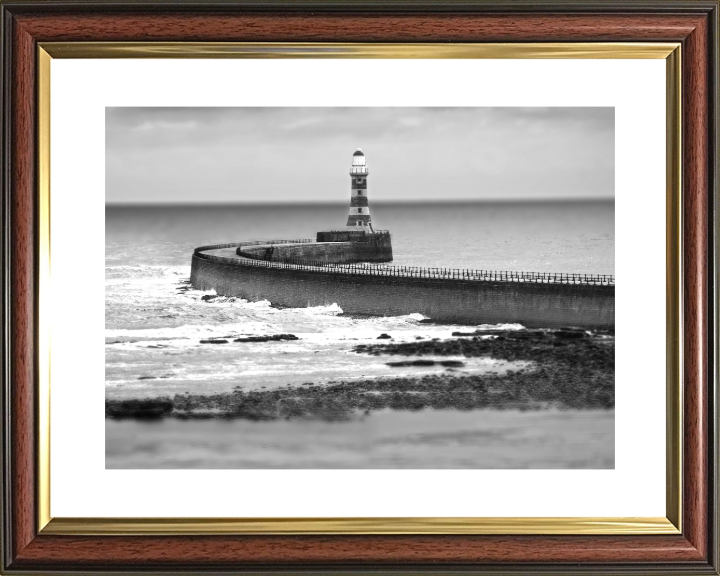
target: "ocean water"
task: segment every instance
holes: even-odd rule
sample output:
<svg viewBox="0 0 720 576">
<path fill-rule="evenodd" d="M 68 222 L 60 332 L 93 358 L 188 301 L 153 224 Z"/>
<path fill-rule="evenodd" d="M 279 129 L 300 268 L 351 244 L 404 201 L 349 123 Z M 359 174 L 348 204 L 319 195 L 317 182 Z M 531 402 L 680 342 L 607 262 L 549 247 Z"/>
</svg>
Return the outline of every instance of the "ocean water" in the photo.
<svg viewBox="0 0 720 576">
<path fill-rule="evenodd" d="M 395 263 L 402 265 L 552 272 L 613 274 L 614 270 L 614 201 L 578 201 L 572 202 L 455 203 L 414 205 L 400 204 L 371 204 L 371 211 L 375 228 L 391 230 Z M 284 238 L 314 238 L 316 231 L 343 228 L 347 217 L 347 205 L 192 206 L 106 207 L 106 265 L 110 267 L 143 265 L 152 266 L 189 266 L 191 252 L 196 246 L 253 239 Z"/>
<path fill-rule="evenodd" d="M 379 318 L 346 317 L 337 305 L 305 309 L 276 309 L 269 301 L 253 302 L 230 298 L 202 299 L 214 293 L 188 289 L 191 254 L 196 246 L 264 238 L 313 238 L 316 231 L 343 227 L 347 211 L 346 205 L 194 206 L 106 207 L 106 398 L 136 398 L 274 388 L 355 378 L 428 374 L 446 370 L 440 366 L 391 368 L 383 358 L 362 356 L 351 351 L 354 345 L 374 342 L 384 332 L 398 341 L 450 337 L 452 331 L 477 327 L 423 324 L 421 314 Z M 498 203 L 403 205 L 371 205 L 374 226 L 391 231 L 396 265 L 574 273 L 614 274 L 614 202 L 597 202 Z M 221 443 L 205 443 L 205 457 L 193 447 L 193 457 L 184 459 L 178 451 L 178 433 L 187 446 L 208 432 L 198 423 L 165 421 L 153 427 L 107 421 L 107 467 L 193 467 L 219 467 Z M 437 466 L 478 467 L 523 467 L 538 465 L 532 451 L 517 449 L 514 456 L 475 462 L 468 451 L 452 450 L 453 457 L 436 462 Z M 285 450 L 253 451 L 252 459 L 232 458 L 239 468 L 251 461 L 253 467 L 306 467 L 310 464 L 287 459 Z M 291 333 L 299 337 L 298 341 L 217 345 L 200 344 L 201 339 Z M 502 372 L 519 366 L 497 360 L 456 358 L 466 362 L 460 373 Z M 568 449 L 566 463 L 586 462 L 586 466 L 605 467 L 613 461 L 613 441 L 608 441 L 596 457 L 582 459 Z M 372 457 L 366 449 L 349 450 L 335 465 L 342 467 L 372 468 Z M 143 442 L 152 444 L 152 459 L 130 458 L 121 446 L 132 446 L 127 434 L 139 434 Z M 434 467 L 431 451 L 413 447 L 416 461 L 397 460 L 398 467 Z M 553 430 L 564 424 L 571 435 L 582 429 L 581 419 L 555 415 L 548 422 Z M 332 428 L 352 446 L 358 423 Z M 422 413 L 426 426 L 437 419 L 447 429 L 448 415 Z M 369 431 L 389 419 L 379 416 L 364 426 Z M 606 437 L 613 422 L 612 412 L 604 415 Z M 543 418 L 542 413 L 533 413 L 534 423 Z M 323 467 L 333 467 L 332 460 L 324 461 Z M 399 437 L 409 437 L 394 428 Z M 261 445 L 265 428 L 258 436 Z M 249 423 L 237 423 L 238 430 Z"/>
</svg>

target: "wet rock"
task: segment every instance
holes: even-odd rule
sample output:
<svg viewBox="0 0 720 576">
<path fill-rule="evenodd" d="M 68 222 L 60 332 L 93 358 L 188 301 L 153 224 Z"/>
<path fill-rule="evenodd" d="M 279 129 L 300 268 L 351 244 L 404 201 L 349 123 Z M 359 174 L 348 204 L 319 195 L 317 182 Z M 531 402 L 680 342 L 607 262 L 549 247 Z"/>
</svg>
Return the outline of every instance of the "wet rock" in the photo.
<svg viewBox="0 0 720 576">
<path fill-rule="evenodd" d="M 505 333 L 506 339 L 517 340 L 536 340 L 544 337 L 543 333 L 537 332 L 514 331 Z"/>
<path fill-rule="evenodd" d="M 383 333 L 376 338 L 378 339 L 391 339 L 393 338 L 389 335 L 385 333 Z"/>
<path fill-rule="evenodd" d="M 276 334 L 274 335 L 254 336 L 242 337 L 234 339 L 234 342 L 259 342 L 282 341 L 287 341 L 300 340 L 297 336 L 293 334 Z"/>
<path fill-rule="evenodd" d="M 152 419 L 161 418 L 169 414 L 173 411 L 174 405 L 170 399 L 166 398 L 162 399 L 134 400 L 106 400 L 105 407 L 106 417 L 117 418 Z"/>
<path fill-rule="evenodd" d="M 123 406 L 115 402 L 106 402 L 106 416 L 114 417 L 155 417 L 159 414 L 175 418 L 204 418 L 262 420 L 302 419 L 343 420 L 360 417 L 365 411 L 441 409 L 469 410 L 482 409 L 536 410 L 547 408 L 574 409 L 612 409 L 615 404 L 615 349 L 612 335 L 594 333 L 566 338 L 554 336 L 554 331 L 528 329 L 521 338 L 514 338 L 516 331 L 495 331 L 496 338 L 458 338 L 402 342 L 379 342 L 355 346 L 355 352 L 377 356 L 395 355 L 398 362 L 389 362 L 389 366 L 435 366 L 432 370 L 418 371 L 417 375 L 331 381 L 313 386 L 306 382 L 301 385 L 259 390 L 240 390 L 219 394 L 178 394 L 171 400 L 159 398 L 145 406 Z M 480 374 L 452 372 L 459 358 L 486 358 L 527 363 L 522 370 L 492 371 Z M 578 333 L 571 327 L 560 332 Z"/>
<path fill-rule="evenodd" d="M 465 363 L 461 361 L 449 360 L 445 360 L 447 361 L 440 361 L 439 364 L 445 367 L 457 368 L 458 367 L 464 367 Z"/>
<path fill-rule="evenodd" d="M 218 297 L 215 295 L 203 295 L 201 298 L 202 301 L 211 301 Z"/>
<path fill-rule="evenodd" d="M 588 336 L 584 330 L 580 330 L 563 329 L 565 330 L 558 330 L 552 333 L 556 338 L 565 339 L 580 339 L 585 338 Z"/>
<path fill-rule="evenodd" d="M 224 344 L 228 343 L 228 340 L 222 339 L 207 339 L 205 340 L 200 340 L 201 345 L 202 344 Z"/>
<path fill-rule="evenodd" d="M 142 376 L 137 378 L 139 379 L 137 380 L 148 380 L 155 379 L 158 377 L 152 376 Z"/>
<path fill-rule="evenodd" d="M 436 357 L 443 356 L 485 357 L 509 361 L 528 361 L 543 365 L 560 367 L 578 371 L 578 360 L 582 359 L 581 365 L 582 370 L 603 373 L 614 372 L 614 349 L 612 336 L 588 334 L 581 330 L 560 329 L 574 334 L 571 338 L 553 337 L 554 332 L 542 330 L 505 331 L 493 338 L 475 338 L 457 337 L 452 339 L 403 342 L 393 342 L 358 345 L 352 349 L 357 353 L 377 356 L 388 355 Z"/>
<path fill-rule="evenodd" d="M 437 363 L 433 360 L 421 359 L 420 360 L 406 361 L 387 362 L 386 365 L 393 367 L 407 367 L 411 366 L 422 367 L 433 366 Z"/>
</svg>

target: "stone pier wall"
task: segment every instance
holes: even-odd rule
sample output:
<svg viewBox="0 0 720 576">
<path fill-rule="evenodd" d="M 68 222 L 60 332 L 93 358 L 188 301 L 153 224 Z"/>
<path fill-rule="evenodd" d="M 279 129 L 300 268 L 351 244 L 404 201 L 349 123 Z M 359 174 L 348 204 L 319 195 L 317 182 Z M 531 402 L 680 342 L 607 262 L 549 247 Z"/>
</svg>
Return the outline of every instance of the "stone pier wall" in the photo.
<svg viewBox="0 0 720 576">
<path fill-rule="evenodd" d="M 325 271 L 268 265 L 238 257 L 231 258 L 211 256 L 212 250 L 195 252 L 192 261 L 191 282 L 194 288 L 204 290 L 214 289 L 220 295 L 239 297 L 253 301 L 268 300 L 274 305 L 288 307 L 306 307 L 338 304 L 347 314 L 363 314 L 392 316 L 419 313 L 435 321 L 468 324 L 520 323 L 527 327 L 614 327 L 615 306 L 615 285 L 567 284 L 523 282 L 485 281 L 387 276 L 356 275 L 340 271 Z"/>
<path fill-rule="evenodd" d="M 319 232 L 316 242 L 290 243 L 282 243 L 262 245 L 241 245 L 237 250 L 237 254 L 249 258 L 273 261 L 303 260 L 312 261 L 320 261 L 330 263 L 391 262 L 393 258 L 390 234 L 385 232 L 376 234 L 367 233 Z"/>
</svg>

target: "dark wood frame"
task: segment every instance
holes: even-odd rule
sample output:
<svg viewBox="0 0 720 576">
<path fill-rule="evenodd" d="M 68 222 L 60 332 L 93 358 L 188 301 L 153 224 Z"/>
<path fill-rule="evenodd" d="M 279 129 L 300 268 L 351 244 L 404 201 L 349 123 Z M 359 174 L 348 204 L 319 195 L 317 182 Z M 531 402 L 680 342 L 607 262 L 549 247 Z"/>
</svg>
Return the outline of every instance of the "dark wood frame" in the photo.
<svg viewBox="0 0 720 576">
<path fill-rule="evenodd" d="M 0 568 L 5 574 L 121 571 L 326 572 L 617 573 L 718 574 L 717 363 L 717 153 L 718 1 L 695 0 L 541 3 L 520 0 L 493 3 L 333 2 L 314 4 L 247 2 L 47 0 L 30 2 L 9 0 L 2 3 L 2 62 L 0 91 L 2 95 L 1 213 L 2 335 L 2 553 Z M 37 532 L 36 396 L 37 392 L 37 300 L 36 59 L 38 42 L 143 41 L 509 42 L 650 41 L 682 43 L 683 265 L 683 379 L 684 383 L 683 500 L 683 530 L 681 535 L 609 536 L 434 536 L 54 536 Z"/>
</svg>

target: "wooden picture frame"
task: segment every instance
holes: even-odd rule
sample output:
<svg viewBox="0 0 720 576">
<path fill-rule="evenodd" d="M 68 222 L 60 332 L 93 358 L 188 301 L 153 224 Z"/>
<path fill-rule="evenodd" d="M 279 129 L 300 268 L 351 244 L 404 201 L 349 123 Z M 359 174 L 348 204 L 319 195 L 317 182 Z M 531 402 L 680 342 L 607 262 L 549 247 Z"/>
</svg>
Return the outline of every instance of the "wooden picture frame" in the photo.
<svg viewBox="0 0 720 576">
<path fill-rule="evenodd" d="M 3 472 L 2 573 L 195 572 L 325 572 L 616 573 L 719 574 L 717 385 L 717 154 L 718 2 L 704 0 L 653 2 L 460 2 L 444 3 L 380 2 L 233 2 L 11 0 L 2 2 L 2 262 Z M 416 52 L 439 46 L 514 44 L 524 57 L 547 57 L 552 50 L 585 52 L 613 45 L 632 57 L 642 45 L 665 45 L 668 74 L 668 133 L 668 410 L 669 417 L 667 517 L 662 519 L 620 519 L 579 522 L 555 518 L 544 522 L 500 521 L 484 525 L 442 519 L 361 527 L 362 521 L 268 523 L 240 524 L 221 521 L 58 521 L 49 517 L 47 391 L 47 329 L 42 316 L 42 285 L 48 262 L 48 97 L 43 87 L 51 58 L 104 53 L 102 57 L 163 55 L 167 57 L 231 56 L 253 44 L 260 51 L 265 43 L 288 45 L 327 43 L 360 56 L 382 45 L 400 53 L 403 45 L 414 45 Z"/>
</svg>

